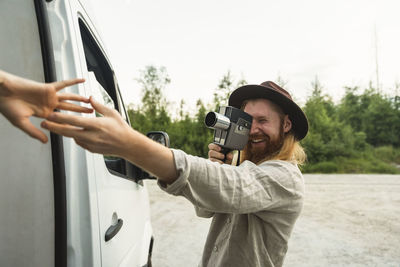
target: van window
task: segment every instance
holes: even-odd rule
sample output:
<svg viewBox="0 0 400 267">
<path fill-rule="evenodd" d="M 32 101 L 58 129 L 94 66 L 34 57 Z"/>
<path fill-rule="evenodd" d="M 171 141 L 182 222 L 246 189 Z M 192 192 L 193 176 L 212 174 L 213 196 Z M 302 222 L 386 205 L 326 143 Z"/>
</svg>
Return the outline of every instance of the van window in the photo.
<svg viewBox="0 0 400 267">
<path fill-rule="evenodd" d="M 89 30 L 81 19 L 79 19 L 79 23 L 82 40 L 86 62 L 88 73 L 88 81 L 93 91 L 93 97 L 99 102 L 109 107 L 117 110 L 125 120 L 129 123 L 121 97 L 115 76 L 111 67 L 95 39 Z M 111 173 L 124 178 L 127 178 L 127 163 L 124 159 L 105 155 L 104 158 L 106 166 Z M 103 116 L 100 114 L 96 113 L 96 116 Z"/>
</svg>

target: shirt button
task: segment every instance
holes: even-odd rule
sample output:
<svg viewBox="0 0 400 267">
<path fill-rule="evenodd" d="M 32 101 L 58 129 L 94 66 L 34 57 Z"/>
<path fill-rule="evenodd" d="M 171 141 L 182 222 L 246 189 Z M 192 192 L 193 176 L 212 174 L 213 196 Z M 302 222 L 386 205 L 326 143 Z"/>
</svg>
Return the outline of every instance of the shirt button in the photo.
<svg viewBox="0 0 400 267">
<path fill-rule="evenodd" d="M 216 246 L 214 246 L 214 250 L 213 248 L 214 252 L 216 252 L 218 251 L 218 247 Z"/>
</svg>

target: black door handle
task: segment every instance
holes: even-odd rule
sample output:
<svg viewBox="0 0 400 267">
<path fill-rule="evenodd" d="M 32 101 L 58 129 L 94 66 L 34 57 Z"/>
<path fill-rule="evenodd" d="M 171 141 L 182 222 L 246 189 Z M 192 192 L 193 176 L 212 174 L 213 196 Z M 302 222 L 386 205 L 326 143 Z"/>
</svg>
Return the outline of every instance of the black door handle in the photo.
<svg viewBox="0 0 400 267">
<path fill-rule="evenodd" d="M 112 239 L 120 230 L 123 224 L 123 220 L 122 219 L 118 219 L 117 224 L 110 226 L 107 230 L 105 234 L 105 240 L 106 242 Z"/>
</svg>

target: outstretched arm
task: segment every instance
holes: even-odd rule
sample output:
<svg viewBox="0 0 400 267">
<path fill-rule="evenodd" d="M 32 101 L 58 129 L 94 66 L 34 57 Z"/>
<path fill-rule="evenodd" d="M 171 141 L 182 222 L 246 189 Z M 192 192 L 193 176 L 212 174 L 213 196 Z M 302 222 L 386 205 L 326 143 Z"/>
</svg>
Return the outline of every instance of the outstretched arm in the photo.
<svg viewBox="0 0 400 267">
<path fill-rule="evenodd" d="M 90 113 L 92 109 L 79 106 L 65 101 L 69 100 L 89 103 L 89 99 L 78 95 L 66 93 L 56 93 L 63 88 L 84 82 L 84 79 L 75 79 L 49 83 L 41 83 L 19 77 L 0 70 L 0 112 L 15 126 L 21 129 L 32 137 L 37 139 L 44 143 L 48 141 L 46 135 L 32 124 L 29 120 L 30 116 L 45 118 L 56 108 L 72 111 Z"/>
<path fill-rule="evenodd" d="M 171 183 L 177 179 L 177 173 L 172 153 L 170 149 L 152 140 L 131 128 L 121 117 L 118 112 L 99 103 L 90 98 L 90 102 L 93 108 L 99 113 L 103 114 L 103 117 L 90 118 L 61 113 L 52 113 L 46 121 L 42 122 L 42 127 L 58 134 L 74 138 L 76 143 L 91 152 L 122 157 L 154 175 L 166 183 Z"/>
</svg>

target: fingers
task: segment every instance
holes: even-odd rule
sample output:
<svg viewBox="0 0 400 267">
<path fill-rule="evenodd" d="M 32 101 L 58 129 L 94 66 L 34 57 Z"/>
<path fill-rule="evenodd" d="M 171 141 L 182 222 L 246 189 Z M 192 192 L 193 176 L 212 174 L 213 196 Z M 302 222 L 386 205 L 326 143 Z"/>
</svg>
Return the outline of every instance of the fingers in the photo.
<svg viewBox="0 0 400 267">
<path fill-rule="evenodd" d="M 89 113 L 93 112 L 93 109 L 79 106 L 79 105 L 74 104 L 66 102 L 65 103 L 66 100 L 83 102 L 85 103 L 89 103 L 90 99 L 80 95 L 69 93 L 58 93 L 57 96 L 59 101 L 60 101 L 56 108 L 64 110 L 67 110 L 77 112 Z"/>
<path fill-rule="evenodd" d="M 73 111 L 75 112 L 88 113 L 92 113 L 93 111 L 93 109 L 91 108 L 84 107 L 74 104 L 66 102 L 60 102 L 57 106 L 56 108 L 63 110 Z"/>
<path fill-rule="evenodd" d="M 70 124 L 71 126 L 75 126 L 74 129 L 76 129 L 76 127 L 90 129 L 95 128 L 96 122 L 94 118 L 87 118 L 79 116 L 61 113 L 59 112 L 54 112 L 48 116 L 46 122 L 54 122 L 60 124 Z"/>
<path fill-rule="evenodd" d="M 68 137 L 74 137 L 72 138 L 78 137 L 82 134 L 83 130 L 80 128 L 74 126 L 63 124 L 58 123 L 47 120 L 46 120 L 41 123 L 41 127 L 50 131 L 54 133 Z"/>
<path fill-rule="evenodd" d="M 72 101 L 77 101 L 82 102 L 89 103 L 89 98 L 87 98 L 83 96 L 71 93 L 57 93 L 58 100 L 61 101 L 69 100 Z"/>
<path fill-rule="evenodd" d="M 112 116 L 114 114 L 114 110 L 107 107 L 98 102 L 91 96 L 89 99 L 90 101 L 90 103 L 95 110 L 97 112 L 105 116 Z"/>
<path fill-rule="evenodd" d="M 213 158 L 217 159 L 222 160 L 226 157 L 225 156 L 223 153 L 218 152 L 214 150 L 209 150 L 208 155 L 210 159 Z"/>
<path fill-rule="evenodd" d="M 224 161 L 225 157 L 225 155 L 224 154 L 213 150 L 209 150 L 208 155 L 210 160 L 217 160 Z"/>
<path fill-rule="evenodd" d="M 211 161 L 218 162 L 222 164 L 225 157 L 225 155 L 224 154 L 219 152 L 221 149 L 221 147 L 213 143 L 210 143 L 208 146 L 209 149 L 208 156 Z"/>
<path fill-rule="evenodd" d="M 221 147 L 218 145 L 214 143 L 210 143 L 208 146 L 209 150 L 210 150 L 219 151 L 217 152 L 221 151 Z"/>
<path fill-rule="evenodd" d="M 24 119 L 24 120 L 18 123 L 16 123 L 17 128 L 18 127 L 33 138 L 34 138 L 42 142 L 43 143 L 47 143 L 48 139 L 44 132 L 41 131 L 32 124 L 29 120 L 30 119 Z"/>
<path fill-rule="evenodd" d="M 65 80 L 52 83 L 53 86 L 55 87 L 56 91 L 62 90 L 63 88 L 74 85 L 80 83 L 84 82 L 86 80 L 84 79 L 79 79 L 81 78 L 77 79 Z"/>
<path fill-rule="evenodd" d="M 61 136 L 69 137 L 73 138 L 78 145 L 94 153 L 99 153 L 90 148 L 93 148 L 93 144 L 98 144 L 98 143 L 91 132 L 81 128 L 74 126 L 66 124 L 62 124 L 55 122 L 47 120 L 46 120 L 41 123 L 41 127 L 42 127 L 56 134 L 63 135 Z"/>
<path fill-rule="evenodd" d="M 219 151 L 221 151 L 221 147 L 219 145 L 212 143 L 211 142 L 208 146 L 209 149 L 208 156 L 211 161 L 222 163 L 230 164 L 232 161 L 233 157 L 233 153 L 231 153 L 231 152 L 226 155 L 225 155 Z"/>
<path fill-rule="evenodd" d="M 225 157 L 225 161 L 224 162 L 225 164 L 229 164 L 229 166 L 232 162 L 233 158 L 233 153 L 232 152 L 228 153 Z"/>
<path fill-rule="evenodd" d="M 214 162 L 218 162 L 222 164 L 229 164 L 229 166 L 232 162 L 233 157 L 233 153 L 228 153 L 226 156 L 222 153 L 209 151 L 209 160 L 213 161 Z"/>
</svg>

